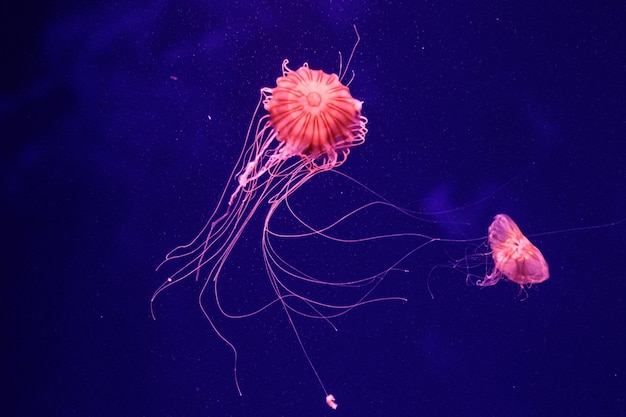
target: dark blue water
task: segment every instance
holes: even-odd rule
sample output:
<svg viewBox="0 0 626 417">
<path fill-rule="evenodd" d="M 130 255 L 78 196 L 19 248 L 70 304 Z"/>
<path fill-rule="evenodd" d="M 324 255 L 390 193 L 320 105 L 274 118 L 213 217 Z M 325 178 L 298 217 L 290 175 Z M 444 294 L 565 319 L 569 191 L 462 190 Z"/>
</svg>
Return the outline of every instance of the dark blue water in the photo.
<svg viewBox="0 0 626 417">
<path fill-rule="evenodd" d="M 551 279 L 530 289 L 524 302 L 515 285 L 506 281 L 487 289 L 466 284 L 465 273 L 449 265 L 477 249 L 480 242 L 434 243 L 410 256 L 376 288 L 371 297 L 400 296 L 409 300 L 373 303 L 332 321 L 338 331 L 322 321 L 295 317 L 302 340 L 327 390 L 336 396 L 340 409 L 332 412 L 282 310 L 277 304 L 248 320 L 226 320 L 212 309 L 225 336 L 239 349 L 238 374 L 244 397 L 239 397 L 234 383 L 232 350 L 216 336 L 197 305 L 199 284 L 190 279 L 164 292 L 155 303 L 156 321 L 151 318 L 149 299 L 171 270 L 153 271 L 169 250 L 192 239 L 211 213 L 239 153 L 261 87 L 273 87 L 286 57 L 295 69 L 306 61 L 312 68 L 338 72 L 340 50 L 346 58 L 355 42 L 354 23 L 362 38 L 350 67 L 355 76 L 350 88 L 369 120 L 366 143 L 354 150 L 340 169 L 396 204 L 423 213 L 415 220 L 383 212 L 367 212 L 347 228 L 370 234 L 400 231 L 457 239 L 481 238 L 496 213 L 508 213 L 528 235 L 609 223 L 626 217 L 626 157 L 625 40 L 626 9 L 590 1 L 562 2 L 344 2 L 338 0 L 313 2 L 146 2 L 81 5 L 15 6 L 2 13 L 3 59 L 0 104 L 2 155 L 4 379 L 2 415 L 13 416 L 590 416 L 626 416 L 626 334 L 625 225 L 531 237 L 550 263 Z M 419 243 L 389 239 L 362 251 L 349 246 L 283 245 L 281 254 L 322 279 L 364 276 L 367 267 L 387 265 Z M 251 311 L 273 296 L 261 257 L 261 227 L 267 204 L 263 204 L 223 270 L 223 301 L 231 311 Z M 333 174 L 322 174 L 292 197 L 302 214 L 321 222 L 374 196 Z M 289 227 L 289 216 L 278 216 L 274 227 Z"/>
</svg>

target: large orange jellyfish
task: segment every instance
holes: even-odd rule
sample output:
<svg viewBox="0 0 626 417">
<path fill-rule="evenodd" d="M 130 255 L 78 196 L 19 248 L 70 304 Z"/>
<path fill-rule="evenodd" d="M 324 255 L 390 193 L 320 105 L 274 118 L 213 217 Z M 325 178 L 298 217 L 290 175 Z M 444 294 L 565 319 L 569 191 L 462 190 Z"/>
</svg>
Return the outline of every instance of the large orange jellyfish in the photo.
<svg viewBox="0 0 626 417">
<path fill-rule="evenodd" d="M 282 76 L 277 79 L 275 88 L 261 88 L 260 98 L 248 129 L 244 146 L 213 213 L 203 229 L 190 243 L 177 247 L 169 253 L 159 267 L 169 261 L 177 260 L 184 265 L 168 277 L 151 298 L 151 306 L 158 295 L 167 288 L 192 276 L 202 284 L 199 299 L 200 308 L 216 333 L 233 350 L 235 382 L 240 396 L 241 392 L 237 376 L 237 349 L 219 330 L 214 319 L 207 310 L 205 296 L 210 296 L 222 315 L 229 318 L 239 318 L 253 315 L 280 301 L 305 355 L 333 408 L 337 406 L 333 396 L 327 392 L 305 349 L 292 319 L 291 314 L 328 320 L 366 302 L 363 297 L 353 304 L 334 305 L 312 299 L 310 295 L 303 295 L 280 279 L 280 274 L 309 283 L 349 287 L 376 283 L 372 277 L 357 281 L 337 283 L 319 280 L 307 275 L 283 260 L 276 252 L 270 242 L 269 222 L 277 209 L 293 193 L 317 174 L 334 169 L 344 163 L 352 148 L 363 143 L 367 132 L 367 119 L 361 114 L 362 102 L 353 98 L 347 85 L 342 83 L 359 40 L 357 32 L 357 41 L 344 69 L 337 75 L 311 69 L 306 63 L 296 70 L 289 69 L 287 59 L 282 63 Z M 267 273 L 277 298 L 254 312 L 243 315 L 231 315 L 221 307 L 217 286 L 218 278 L 231 252 L 253 215 L 264 201 L 270 204 L 263 224 L 262 251 Z M 325 315 L 320 309 L 331 309 L 334 313 Z M 259 115 L 261 103 L 268 114 Z"/>
<path fill-rule="evenodd" d="M 549 269 L 546 261 L 539 249 L 530 242 L 528 238 L 524 236 L 517 224 L 507 214 L 497 214 L 488 229 L 488 242 L 491 249 L 494 263 L 493 271 L 475 283 L 480 286 L 489 286 L 494 285 L 501 279 L 507 279 L 518 284 L 522 289 L 526 285 L 537 284 L 543 282 L 549 278 Z"/>
</svg>

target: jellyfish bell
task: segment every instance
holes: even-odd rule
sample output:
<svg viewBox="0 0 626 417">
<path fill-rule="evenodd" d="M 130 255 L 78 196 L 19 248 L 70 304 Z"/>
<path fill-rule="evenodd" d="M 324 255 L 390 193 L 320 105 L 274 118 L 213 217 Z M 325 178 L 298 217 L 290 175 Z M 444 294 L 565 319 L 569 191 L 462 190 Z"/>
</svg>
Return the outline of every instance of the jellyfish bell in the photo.
<svg viewBox="0 0 626 417">
<path fill-rule="evenodd" d="M 276 134 L 276 139 L 284 144 L 286 153 L 313 159 L 323 157 L 329 165 L 335 165 L 346 157 L 351 147 L 364 142 L 367 120 L 360 115 L 362 102 L 353 98 L 347 86 L 341 83 L 338 75 L 310 69 L 307 63 L 295 71 L 289 70 L 286 59 L 282 67 L 284 76 L 277 78 L 275 89 L 264 89 L 265 96 L 264 107 L 269 113 L 270 123 Z"/>
<path fill-rule="evenodd" d="M 500 279 L 506 279 L 520 285 L 521 288 L 546 281 L 549 277 L 549 267 L 542 253 L 521 231 L 517 224 L 507 214 L 497 214 L 488 229 L 488 240 L 494 265 L 492 272 L 475 283 L 480 286 L 488 286 L 495 285 Z"/>
</svg>

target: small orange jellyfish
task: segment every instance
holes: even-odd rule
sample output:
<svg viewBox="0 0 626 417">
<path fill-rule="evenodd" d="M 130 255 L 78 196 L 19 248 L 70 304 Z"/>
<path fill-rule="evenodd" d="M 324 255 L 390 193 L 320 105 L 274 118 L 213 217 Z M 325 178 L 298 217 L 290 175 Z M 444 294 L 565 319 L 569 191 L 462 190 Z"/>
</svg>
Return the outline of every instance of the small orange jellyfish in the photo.
<svg viewBox="0 0 626 417">
<path fill-rule="evenodd" d="M 483 279 L 475 283 L 480 286 L 489 286 L 494 285 L 501 279 L 507 279 L 522 286 L 541 283 L 549 278 L 549 270 L 547 262 L 538 248 L 531 243 L 527 237 L 523 235 L 516 223 L 507 214 L 497 214 L 488 230 L 488 242 L 492 252 L 492 257 L 495 264 L 493 271 Z"/>
<path fill-rule="evenodd" d="M 328 406 L 332 408 L 333 410 L 337 409 L 338 405 L 335 398 L 332 394 L 328 394 L 326 398 L 326 402 Z"/>
</svg>

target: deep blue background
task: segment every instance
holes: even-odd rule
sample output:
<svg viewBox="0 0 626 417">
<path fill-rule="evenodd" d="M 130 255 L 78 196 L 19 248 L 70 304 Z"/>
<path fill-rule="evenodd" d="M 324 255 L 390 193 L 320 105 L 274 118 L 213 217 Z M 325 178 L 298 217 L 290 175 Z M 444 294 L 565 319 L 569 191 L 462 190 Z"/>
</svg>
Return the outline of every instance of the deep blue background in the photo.
<svg viewBox="0 0 626 417">
<path fill-rule="evenodd" d="M 439 228 L 425 221 L 406 221 L 406 232 L 428 231 L 439 237 L 482 237 L 494 214 L 508 212 L 528 234 L 610 223 L 626 214 L 626 52 L 626 9 L 593 1 L 460 2 L 344 1 L 313 2 L 177 1 L 10 6 L 1 14 L 2 70 L 0 105 L 2 153 L 4 380 L 2 415 L 27 416 L 474 416 L 626 416 L 626 251 L 625 224 L 585 231 L 543 235 L 533 239 L 551 264 L 551 280 L 530 290 L 528 299 L 520 303 L 513 283 L 484 289 L 466 285 L 463 273 L 443 266 L 430 275 L 431 299 L 427 284 L 431 268 L 458 259 L 477 245 L 440 243 L 418 252 L 400 265 L 410 272 L 391 274 L 377 294 L 407 296 L 408 302 L 374 303 L 335 321 L 339 333 L 319 321 L 298 320 L 302 338 L 327 387 L 341 404 L 336 412 L 330 410 L 282 312 L 277 306 L 251 319 L 220 322 L 240 352 L 239 371 L 244 397 L 238 397 L 232 378 L 232 354 L 205 322 L 196 303 L 197 285 L 191 281 L 171 289 L 156 301 L 157 321 L 150 317 L 149 298 L 167 274 L 153 270 L 171 248 L 188 241 L 207 219 L 239 151 L 261 86 L 273 86 L 283 59 L 332 72 L 338 70 L 338 52 L 348 53 L 355 42 L 353 23 L 363 37 L 351 66 L 356 75 L 350 88 L 370 122 L 366 144 L 354 150 L 342 170 L 398 204 L 426 213 L 453 210 L 427 219 L 444 221 Z M 240 290 L 224 293 L 231 306 L 250 303 L 270 288 L 259 255 L 260 223 L 254 221 L 224 273 Z M 329 188 L 342 181 L 322 175 L 301 201 L 304 212 Z M 388 218 L 373 213 L 360 219 L 360 226 L 374 233 L 394 227 Z M 412 243 L 380 242 L 380 263 L 386 263 Z M 333 207 L 351 207 L 352 192 L 333 201 Z M 319 272 L 333 269 L 319 253 Z M 351 254 L 351 262 L 360 263 L 372 254 Z M 364 190 L 352 189 L 359 198 L 372 198 Z M 318 204 L 314 213 L 325 213 L 324 204 Z M 284 253 L 296 262 L 300 253 Z M 306 255 L 316 257 L 314 245 Z"/>
</svg>

